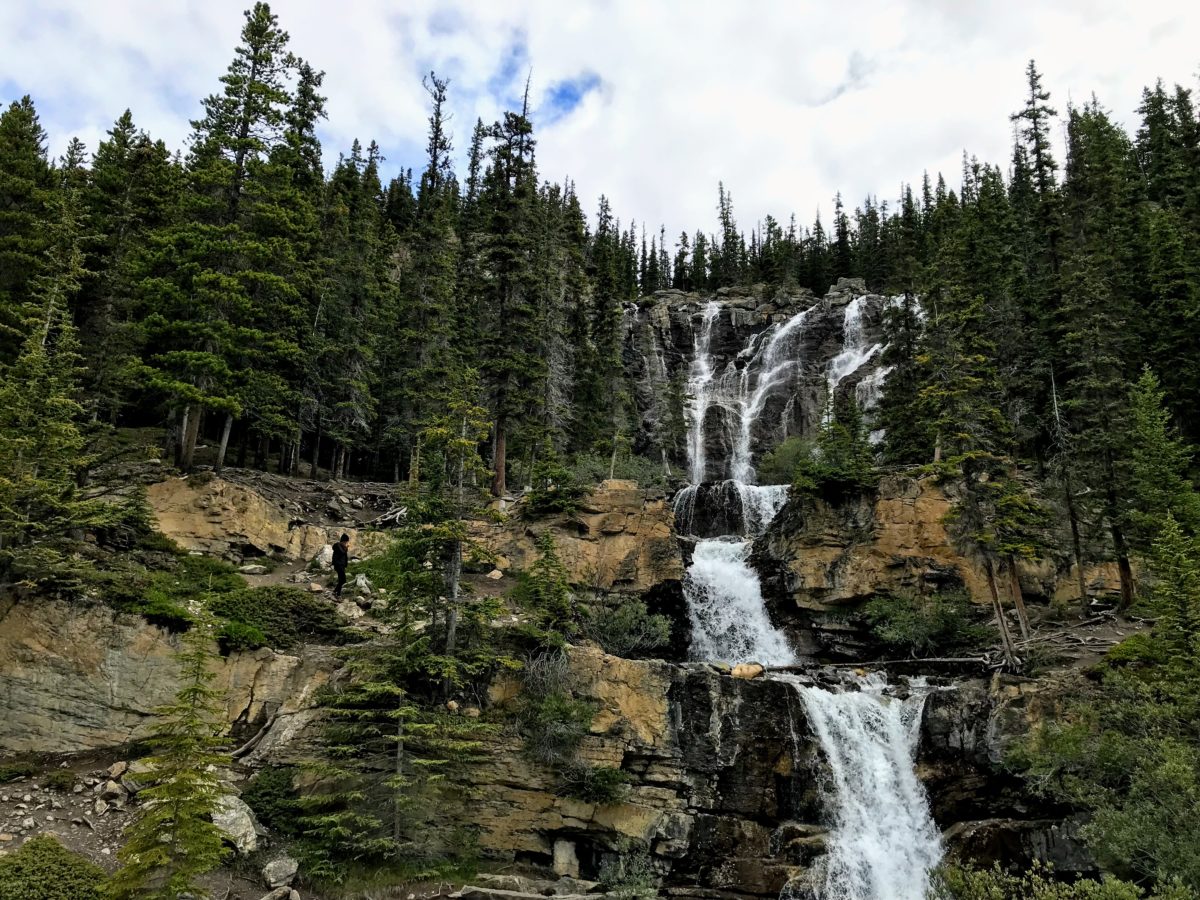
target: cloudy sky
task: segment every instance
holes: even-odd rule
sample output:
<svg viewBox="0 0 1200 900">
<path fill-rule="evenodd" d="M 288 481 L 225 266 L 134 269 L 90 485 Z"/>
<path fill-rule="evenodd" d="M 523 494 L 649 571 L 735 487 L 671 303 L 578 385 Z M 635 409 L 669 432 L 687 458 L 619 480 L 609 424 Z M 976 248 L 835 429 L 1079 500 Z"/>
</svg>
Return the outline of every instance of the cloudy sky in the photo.
<svg viewBox="0 0 1200 900">
<path fill-rule="evenodd" d="M 827 220 L 837 190 L 853 205 L 868 193 L 894 199 L 901 183 L 941 169 L 955 186 L 964 149 L 987 160 L 1007 160 L 1012 130 L 1006 116 L 1023 102 L 1025 63 L 1036 57 L 1057 107 L 1095 95 L 1122 120 L 1130 124 L 1142 87 L 1159 78 L 1197 88 L 1200 65 L 1200 4 L 1177 0 L 708 0 L 357 0 L 334 4 L 317 0 L 277 0 L 271 5 L 292 37 L 292 50 L 326 71 L 329 118 L 322 130 L 328 165 L 357 137 L 380 142 L 390 170 L 420 163 L 426 109 L 420 76 L 432 69 L 451 80 L 456 144 L 463 151 L 477 115 L 487 122 L 519 98 L 527 75 L 532 75 L 531 95 L 542 177 L 573 177 L 588 209 L 605 192 L 622 219 L 666 225 L 669 232 L 715 227 L 717 182 L 726 182 L 743 228 L 769 212 L 784 219 L 793 211 L 806 223 L 819 207 Z M 131 107 L 136 122 L 176 148 L 183 145 L 201 97 L 215 90 L 238 38 L 245 0 L 6 0 L 0 4 L 0 101 L 33 94 L 56 154 L 74 134 L 93 147 L 124 108 Z"/>
</svg>

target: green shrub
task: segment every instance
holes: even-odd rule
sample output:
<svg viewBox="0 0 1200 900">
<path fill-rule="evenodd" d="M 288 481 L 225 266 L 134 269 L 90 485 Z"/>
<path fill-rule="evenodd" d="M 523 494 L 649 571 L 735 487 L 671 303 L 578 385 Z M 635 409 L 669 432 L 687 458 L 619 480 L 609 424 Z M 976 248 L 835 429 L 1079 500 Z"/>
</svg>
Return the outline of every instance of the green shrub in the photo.
<svg viewBox="0 0 1200 900">
<path fill-rule="evenodd" d="M 517 585 L 512 592 L 512 599 L 518 606 L 531 614 L 538 628 L 548 633 L 557 633 L 569 637 L 577 632 L 576 612 L 566 569 L 559 556 L 552 535 L 547 531 L 537 536 L 535 543 L 540 556 L 526 571 L 519 573 Z"/>
<path fill-rule="evenodd" d="M 600 868 L 599 880 L 606 889 L 606 895 L 621 900 L 651 900 L 658 895 L 659 878 L 655 872 L 648 851 L 643 847 L 626 844 L 618 855 L 606 857 Z"/>
<path fill-rule="evenodd" d="M 301 811 L 297 793 L 294 787 L 295 770 L 290 767 L 272 767 L 261 769 L 248 783 L 240 796 L 253 811 L 260 822 L 268 828 L 282 835 L 294 837 L 299 834 L 299 818 Z"/>
<path fill-rule="evenodd" d="M 614 478 L 635 481 L 642 487 L 665 487 L 667 482 L 661 461 L 627 453 L 620 453 L 612 470 Z M 589 486 L 608 479 L 612 462 L 611 452 L 579 453 L 571 462 L 569 466 L 571 483 Z"/>
<path fill-rule="evenodd" d="M 67 769 L 55 769 L 44 778 L 43 784 L 48 789 L 64 793 L 70 791 L 75 783 L 75 773 Z"/>
<path fill-rule="evenodd" d="M 573 763 L 575 755 L 594 718 L 595 708 L 592 704 L 572 698 L 569 689 L 569 660 L 565 653 L 553 651 L 536 654 L 526 661 L 523 680 L 525 689 L 515 715 L 516 724 L 524 740 L 526 753 L 530 759 L 559 770 L 564 770 Z"/>
<path fill-rule="evenodd" d="M 600 644 L 607 653 L 625 658 L 638 658 L 669 643 L 671 636 L 671 623 L 667 617 L 657 614 L 650 615 L 644 602 L 637 600 L 623 602 L 615 610 L 594 608 L 583 626 L 585 635 Z"/>
<path fill-rule="evenodd" d="M 210 612 L 236 625 L 231 636 L 235 640 L 248 641 L 257 646 L 269 646 L 276 649 L 290 649 L 306 639 L 324 640 L 339 643 L 345 640 L 344 620 L 332 606 L 297 589 L 283 586 L 269 586 L 250 588 L 242 586 L 239 590 L 211 597 L 208 604 Z"/>
<path fill-rule="evenodd" d="M 992 642 L 995 637 L 990 629 L 978 624 L 979 614 L 966 595 L 960 592 L 922 596 L 914 594 L 877 595 L 864 606 L 863 613 L 873 636 L 895 652 L 915 657 L 973 651 Z"/>
<path fill-rule="evenodd" d="M 609 804 L 619 802 L 626 794 L 629 781 L 629 775 L 618 768 L 608 767 L 593 767 L 584 763 L 578 763 L 568 767 L 563 774 L 558 794 L 594 804 Z"/>
<path fill-rule="evenodd" d="M 1149 896 L 1137 885 L 1106 876 L 1103 881 L 1083 880 L 1073 882 L 1055 881 L 1051 869 L 1037 863 L 1030 871 L 1015 875 L 1005 873 L 997 866 L 987 870 L 978 870 L 956 866 L 946 866 L 935 874 L 930 900 L 1141 900 L 1145 897 L 1155 900 L 1196 900 L 1196 894 L 1178 884 L 1158 886 Z"/>
<path fill-rule="evenodd" d="M 762 484 L 791 484 L 794 479 L 795 473 L 801 461 L 812 456 L 814 452 L 813 441 L 793 435 L 787 438 L 775 448 L 764 455 L 757 468 L 758 481 Z"/>
<path fill-rule="evenodd" d="M 24 763 L 10 763 L 8 764 L 0 765 L 0 783 L 3 783 L 30 776 L 36 773 L 37 769 L 32 764 Z"/>
<path fill-rule="evenodd" d="M 82 857 L 69 851 L 50 836 L 37 836 L 25 842 L 17 852 L 0 858 L 0 900 L 100 900 L 105 872 Z"/>
<path fill-rule="evenodd" d="M 596 711 L 593 705 L 558 693 L 537 697 L 526 697 L 518 712 L 517 721 L 525 742 L 526 753 L 534 761 L 556 768 L 564 767 L 572 760 L 583 738 L 587 734 Z"/>
<path fill-rule="evenodd" d="M 237 621 L 232 621 L 224 624 L 217 632 L 217 639 L 222 655 L 228 655 L 235 652 L 256 649 L 268 645 L 268 639 L 261 629 L 256 626 Z"/>
</svg>

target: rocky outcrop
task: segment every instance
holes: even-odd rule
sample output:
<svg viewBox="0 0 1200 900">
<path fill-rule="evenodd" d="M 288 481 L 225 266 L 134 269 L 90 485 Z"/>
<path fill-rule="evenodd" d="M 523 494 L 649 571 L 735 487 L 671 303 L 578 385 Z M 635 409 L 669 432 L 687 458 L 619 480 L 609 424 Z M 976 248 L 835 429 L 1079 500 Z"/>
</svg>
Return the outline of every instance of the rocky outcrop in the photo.
<svg viewBox="0 0 1200 900">
<path fill-rule="evenodd" d="M 67 753 L 112 747 L 144 737 L 154 709 L 171 700 L 178 688 L 177 638 L 135 615 L 117 613 L 103 604 L 90 602 L 71 603 L 40 598 L 36 600 L 0 600 L 0 754 Z M 234 654 L 218 662 L 216 687 L 226 696 L 227 718 L 237 733 L 252 733 L 273 717 L 282 723 L 306 713 L 316 689 L 326 681 L 334 665 L 329 652 L 313 648 L 291 655 L 264 649 Z"/>
<path fill-rule="evenodd" d="M 925 706 L 919 772 L 928 789 L 934 818 L 942 826 L 949 854 L 978 863 L 998 862 L 1003 866 L 1027 866 L 1031 859 L 1049 863 L 1062 875 L 1091 875 L 1098 869 L 1080 834 L 1081 820 L 1071 810 L 1034 795 L 1004 765 L 1011 751 L 1037 728 L 1060 715 L 1065 699 L 1082 694 L 1081 675 L 1059 674 L 1039 679 L 997 674 L 991 680 L 967 679 L 952 682 L 929 697 Z"/>
<path fill-rule="evenodd" d="M 473 534 L 496 558 L 495 563 L 500 570 L 526 571 L 540 555 L 535 543 L 538 535 L 549 531 L 573 585 L 598 591 L 643 594 L 682 581 L 684 570 L 682 555 L 673 531 L 673 514 L 661 492 L 640 490 L 636 482 L 610 479 L 582 498 L 575 513 L 543 517 L 526 516 L 520 504 L 508 520 L 497 523 L 474 523 Z"/>
<path fill-rule="evenodd" d="M 790 339 L 787 356 L 798 364 L 775 374 L 776 389 L 759 399 L 749 438 L 756 459 L 790 435 L 814 435 L 824 407 L 829 363 L 843 350 L 846 306 L 856 297 L 864 297 L 862 327 L 867 344 L 880 343 L 886 297 L 870 295 L 861 279 L 840 279 L 822 299 L 803 289 L 773 290 L 761 285 L 745 288 L 724 288 L 709 294 L 660 291 L 627 307 L 622 367 L 632 383 L 641 425 L 634 442 L 637 451 L 656 455 L 655 426 L 664 419 L 662 406 L 672 379 L 689 372 L 704 320 L 704 309 L 712 300 L 721 304 L 707 340 L 713 374 L 736 382 L 760 347 L 757 339 L 772 326 L 780 326 L 802 312 L 809 311 Z M 718 481 L 731 477 L 726 467 L 738 429 L 736 409 L 718 404 L 709 408 L 704 425 L 704 456 L 709 463 L 701 481 Z M 877 355 L 838 384 L 838 393 L 851 392 L 878 367 Z"/>
<path fill-rule="evenodd" d="M 490 738 L 488 760 L 471 770 L 471 800 L 448 815 L 448 823 L 477 827 L 480 852 L 492 862 L 532 865 L 548 873 L 570 864 L 572 878 L 595 879 L 607 859 L 643 848 L 672 896 L 777 896 L 786 883 L 802 877 L 823 852 L 827 820 L 820 787 L 824 761 L 794 684 L 768 677 L 740 678 L 712 665 L 623 660 L 585 646 L 571 651 L 573 694 L 594 704 L 597 712 L 578 755 L 590 765 L 620 768 L 631 778 L 627 793 L 618 803 L 594 804 L 562 796 L 560 779 L 550 770 L 529 761 L 519 737 L 503 732 Z M 978 862 L 1052 860 L 1072 871 L 1088 871 L 1069 812 L 1038 805 L 999 763 L 1008 748 L 1054 710 L 1065 684 L 999 676 L 993 679 L 941 680 L 925 704 L 919 774 L 930 792 L 936 822 L 946 830 L 950 847 Z M 519 701 L 520 681 L 505 679 L 492 686 L 491 701 L 500 709 Z M 799 676 L 802 683 L 844 680 L 845 675 L 818 671 Z"/>
<path fill-rule="evenodd" d="M 148 486 L 147 497 L 158 530 L 187 550 L 205 553 L 239 562 L 249 558 L 270 556 L 284 560 L 309 560 L 344 532 L 350 533 L 357 555 L 365 556 L 382 544 L 382 538 L 370 531 L 363 531 L 346 523 L 318 524 L 299 518 L 284 505 L 285 501 L 253 486 L 210 475 L 171 478 Z"/>
<path fill-rule="evenodd" d="M 991 602 L 980 564 L 957 549 L 945 522 L 955 500 L 934 478 L 895 474 L 882 477 L 876 490 L 833 499 L 792 498 L 754 545 L 751 562 L 761 575 L 764 594 L 774 618 L 796 634 L 803 653 L 860 656 L 870 650 L 867 638 L 847 618 L 860 604 L 879 594 L 925 593 L 961 589 L 980 605 Z M 1023 596 L 1028 600 L 1074 599 L 1074 575 L 1053 558 L 1022 563 L 1019 570 Z M 1119 588 L 1114 565 L 1097 565 L 1084 574 L 1092 594 L 1115 594 Z"/>
<path fill-rule="evenodd" d="M 592 765 L 623 768 L 633 779 L 627 795 L 617 804 L 592 804 L 558 795 L 558 777 L 526 759 L 518 737 L 495 737 L 489 761 L 472 773 L 475 797 L 462 815 L 479 829 L 480 848 L 488 857 L 553 867 L 555 859 L 574 856 L 582 879 L 595 878 L 606 858 L 644 846 L 671 884 L 700 886 L 742 894 L 775 896 L 797 866 L 786 853 L 772 851 L 772 833 L 779 824 L 794 819 L 815 820 L 814 784 L 810 769 L 811 747 L 791 730 L 799 704 L 790 685 L 761 679 L 740 681 L 705 665 L 678 666 L 656 661 L 628 661 L 585 647 L 572 651 L 573 688 L 579 697 L 592 701 L 598 709 L 579 755 Z M 499 689 L 496 697 L 512 696 L 513 690 Z"/>
</svg>

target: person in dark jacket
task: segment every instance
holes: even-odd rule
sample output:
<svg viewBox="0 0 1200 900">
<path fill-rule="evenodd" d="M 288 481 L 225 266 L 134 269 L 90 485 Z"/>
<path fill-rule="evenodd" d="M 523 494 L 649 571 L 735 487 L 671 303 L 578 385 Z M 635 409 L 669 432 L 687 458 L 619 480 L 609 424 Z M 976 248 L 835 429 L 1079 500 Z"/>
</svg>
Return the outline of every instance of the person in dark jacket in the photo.
<svg viewBox="0 0 1200 900">
<path fill-rule="evenodd" d="M 349 534 L 342 534 L 340 540 L 332 545 L 332 565 L 338 576 L 337 584 L 334 590 L 334 596 L 339 598 L 346 579 L 346 571 L 349 557 L 348 551 L 350 539 Z"/>
</svg>

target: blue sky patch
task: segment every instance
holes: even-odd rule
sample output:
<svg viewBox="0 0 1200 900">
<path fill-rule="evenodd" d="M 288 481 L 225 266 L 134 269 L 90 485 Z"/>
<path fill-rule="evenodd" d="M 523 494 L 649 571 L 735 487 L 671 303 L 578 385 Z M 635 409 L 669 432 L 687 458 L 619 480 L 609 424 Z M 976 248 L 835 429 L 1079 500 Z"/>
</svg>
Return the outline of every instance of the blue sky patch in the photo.
<svg viewBox="0 0 1200 900">
<path fill-rule="evenodd" d="M 601 86 L 601 78 L 596 72 L 586 71 L 575 77 L 562 80 L 551 84 L 548 88 L 536 116 L 537 121 L 546 124 L 551 124 L 567 116 L 582 102 L 587 95 Z"/>
</svg>

